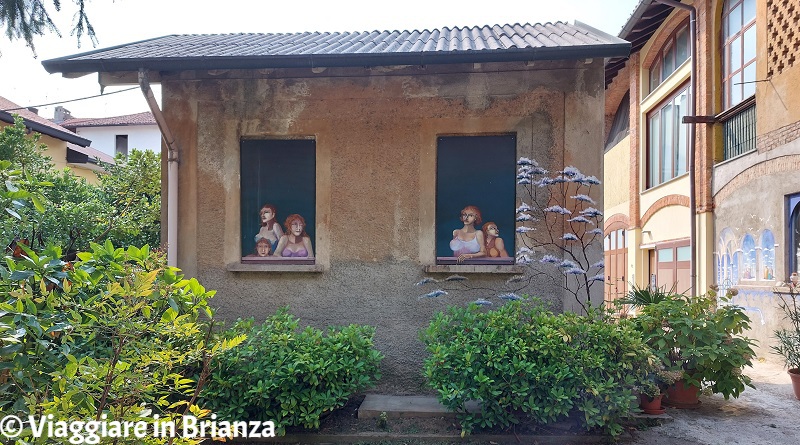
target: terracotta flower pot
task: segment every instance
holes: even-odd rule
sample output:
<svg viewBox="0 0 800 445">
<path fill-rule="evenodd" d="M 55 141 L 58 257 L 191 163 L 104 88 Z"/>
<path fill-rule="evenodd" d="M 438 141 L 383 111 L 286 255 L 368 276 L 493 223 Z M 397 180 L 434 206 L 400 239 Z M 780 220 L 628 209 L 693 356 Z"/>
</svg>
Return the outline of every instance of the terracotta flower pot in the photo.
<svg viewBox="0 0 800 445">
<path fill-rule="evenodd" d="M 666 398 L 663 403 L 676 408 L 687 409 L 698 408 L 700 405 L 699 396 L 700 388 L 688 384 L 683 380 L 679 380 L 667 389 Z"/>
<path fill-rule="evenodd" d="M 657 397 L 651 398 L 644 394 L 640 394 L 640 407 L 645 414 L 656 415 L 665 413 L 665 411 L 662 407 L 662 400 L 663 394 L 659 394 Z"/>
<path fill-rule="evenodd" d="M 800 368 L 795 368 L 787 370 L 791 379 L 794 392 L 796 398 L 800 401 Z"/>
</svg>

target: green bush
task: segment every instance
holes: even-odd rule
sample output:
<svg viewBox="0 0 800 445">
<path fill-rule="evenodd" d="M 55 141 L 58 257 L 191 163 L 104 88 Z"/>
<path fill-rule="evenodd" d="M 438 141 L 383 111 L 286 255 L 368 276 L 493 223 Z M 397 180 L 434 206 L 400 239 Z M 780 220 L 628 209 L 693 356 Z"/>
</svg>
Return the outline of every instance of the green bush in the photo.
<svg viewBox="0 0 800 445">
<path fill-rule="evenodd" d="M 584 429 L 592 430 L 598 429 L 615 437 L 622 432 L 621 419 L 629 414 L 634 397 L 631 390 L 646 377 L 647 364 L 653 360 L 650 350 L 643 344 L 639 335 L 627 321 L 617 322 L 599 313 L 582 316 L 571 313 L 555 315 L 538 303 L 518 301 L 506 304 L 498 309 L 485 312 L 474 304 L 465 308 L 453 307 L 446 313 L 438 313 L 421 337 L 431 355 L 424 362 L 424 373 L 431 387 L 438 391 L 439 400 L 449 409 L 456 412 L 462 426 L 462 434 L 469 434 L 474 428 L 508 427 L 525 422 L 544 425 L 575 415 Z M 469 401 L 480 401 L 481 413 L 470 413 L 464 408 Z"/>
<path fill-rule="evenodd" d="M 262 324 L 255 326 L 252 319 L 238 321 L 225 335 L 230 336 L 247 335 L 247 341 L 216 358 L 212 375 L 202 395 L 204 406 L 214 411 L 223 420 L 274 420 L 278 434 L 284 434 L 286 427 L 295 426 L 318 429 L 322 415 L 342 406 L 352 394 L 371 385 L 380 378 L 379 365 L 382 355 L 373 346 L 374 327 L 351 325 L 339 329 L 329 328 L 327 333 L 309 327 L 298 331 L 299 320 L 290 315 L 287 308 L 282 308 Z"/>
<path fill-rule="evenodd" d="M 719 303 L 715 291 L 711 290 L 707 295 L 693 297 L 673 294 L 659 302 L 642 306 L 635 321 L 646 342 L 660 359 L 667 371 L 680 371 L 684 380 L 690 385 L 722 394 L 726 400 L 731 396 L 736 397 L 748 386 L 753 387 L 750 378 L 742 373 L 744 366 L 751 366 L 754 355 L 752 340 L 742 335 L 749 327 L 750 321 L 742 307 L 731 304 L 729 300 L 733 294 L 719 297 Z"/>
<path fill-rule="evenodd" d="M 195 279 L 184 280 L 178 269 L 166 267 L 163 256 L 144 247 L 115 248 L 108 240 L 104 245 L 92 244 L 92 252 L 79 252 L 76 263 L 64 263 L 60 247 L 49 247 L 38 253 L 21 245 L 20 257 L 8 256 L 0 267 L 0 293 L 5 296 L 0 305 L 0 369 L 3 374 L 0 386 L 0 415 L 41 416 L 53 415 L 56 420 L 87 420 L 106 415 L 109 421 L 151 421 L 157 416 L 179 422 L 182 414 L 204 415 L 196 404 L 197 391 L 208 374 L 208 365 L 213 355 L 242 341 L 242 336 L 218 343 L 210 336 L 207 324 L 212 314 L 207 301 L 214 293 L 203 288 Z M 189 379 L 200 368 L 200 380 Z M 146 443 L 163 443 L 167 440 L 154 439 Z M 135 444 L 145 442 L 131 438 Z"/>
</svg>

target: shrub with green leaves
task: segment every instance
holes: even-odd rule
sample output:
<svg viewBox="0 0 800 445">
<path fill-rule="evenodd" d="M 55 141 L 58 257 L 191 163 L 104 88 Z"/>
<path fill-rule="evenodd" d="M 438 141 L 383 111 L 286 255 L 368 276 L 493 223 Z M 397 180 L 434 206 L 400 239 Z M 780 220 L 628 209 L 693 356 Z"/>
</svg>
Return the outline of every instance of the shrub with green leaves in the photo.
<svg viewBox="0 0 800 445">
<path fill-rule="evenodd" d="M 437 390 L 439 399 L 447 408 L 457 413 L 462 426 L 462 434 L 468 434 L 476 428 L 509 427 L 523 423 L 544 425 L 575 416 L 585 430 L 599 430 L 615 437 L 622 432 L 621 420 L 630 413 L 634 387 L 646 378 L 647 364 L 653 361 L 652 355 L 630 323 L 624 320 L 616 321 L 598 312 L 583 316 L 572 313 L 554 315 L 538 302 L 514 301 L 495 310 L 485 311 L 473 304 L 468 307 L 453 307 L 436 315 L 421 337 L 430 355 L 424 362 L 424 373 L 431 387 Z M 469 413 L 465 408 L 469 401 L 479 401 L 481 408 L 480 413 Z"/>
<path fill-rule="evenodd" d="M 371 385 L 380 378 L 379 365 L 383 355 L 373 347 L 374 327 L 355 325 L 338 328 L 330 328 L 325 332 L 309 327 L 298 331 L 299 320 L 290 315 L 287 308 L 282 308 L 262 324 L 255 325 L 252 319 L 240 320 L 227 331 L 227 336 L 246 335 L 248 339 L 239 346 L 226 352 L 215 359 L 214 368 L 209 382 L 202 394 L 204 406 L 216 412 L 220 419 L 235 420 L 271 420 L 275 422 L 278 433 L 283 435 L 286 427 L 295 426 L 318 429 L 321 416 L 343 406 L 352 394 Z"/>
<path fill-rule="evenodd" d="M 45 416 L 52 414 L 56 420 L 92 420 L 107 416 L 108 420 L 151 421 L 157 416 L 179 422 L 182 414 L 204 415 L 196 403 L 199 390 L 208 375 L 211 357 L 243 341 L 242 335 L 219 341 L 211 335 L 209 323 L 212 313 L 207 300 L 214 295 L 193 279 L 185 280 L 176 268 L 165 267 L 163 256 L 145 247 L 115 248 L 108 240 L 104 245 L 92 244 L 92 252 L 79 252 L 76 263 L 64 263 L 60 247 L 50 247 L 37 253 L 23 245 L 19 257 L 7 256 L 0 268 L 0 291 L 5 297 L 0 304 L 0 369 L 4 373 L 0 389 L 0 415 Z M 133 443 L 165 443 L 160 439 L 144 440 L 132 438 Z M 27 430 L 20 439 L 32 433 Z M 194 443 L 182 440 L 175 443 Z M 198 379 L 189 378 L 198 373 Z"/>
<path fill-rule="evenodd" d="M 721 394 L 727 399 L 732 396 L 736 398 L 748 386 L 753 387 L 750 377 L 742 373 L 744 367 L 752 365 L 754 341 L 742 335 L 750 327 L 750 321 L 742 307 L 732 304 L 729 299 L 733 296 L 731 291 L 725 296 L 718 296 L 712 289 L 708 294 L 694 297 L 673 294 L 656 303 L 642 306 L 635 322 L 643 337 L 667 370 L 681 372 L 684 380 L 690 385 Z"/>
</svg>

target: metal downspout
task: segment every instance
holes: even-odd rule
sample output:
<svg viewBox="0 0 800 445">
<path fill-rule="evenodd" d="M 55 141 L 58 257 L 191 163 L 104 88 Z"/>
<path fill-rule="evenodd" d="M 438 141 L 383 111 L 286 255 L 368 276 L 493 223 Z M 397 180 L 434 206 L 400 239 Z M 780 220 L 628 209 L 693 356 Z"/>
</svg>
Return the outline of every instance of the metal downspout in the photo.
<svg viewBox="0 0 800 445">
<path fill-rule="evenodd" d="M 140 87 L 159 128 L 163 139 L 167 146 L 168 152 L 167 162 L 168 166 L 167 175 L 167 261 L 167 265 L 177 267 L 177 252 L 178 248 L 177 231 L 178 183 L 178 150 L 173 136 L 151 90 L 147 70 L 140 67 L 138 74 L 138 79 Z"/>
<path fill-rule="evenodd" d="M 696 195 L 696 173 L 695 169 L 696 161 L 696 154 L 695 149 L 696 143 L 695 138 L 696 132 L 694 123 L 689 123 L 689 151 L 690 151 L 688 168 L 690 176 L 690 189 L 689 193 L 690 205 L 690 277 L 691 285 L 689 292 L 691 296 L 696 296 L 697 280 L 697 263 L 696 258 L 697 254 L 696 237 L 697 228 Z M 697 65 L 696 58 L 696 47 L 697 43 L 696 26 L 696 8 L 690 5 L 686 5 L 674 0 L 655 0 L 656 2 L 676 8 L 683 9 L 689 11 L 690 17 L 690 38 L 691 42 L 690 49 L 691 66 L 690 81 L 690 105 L 688 113 L 689 116 L 696 116 L 696 103 L 697 99 L 696 88 Z"/>
</svg>

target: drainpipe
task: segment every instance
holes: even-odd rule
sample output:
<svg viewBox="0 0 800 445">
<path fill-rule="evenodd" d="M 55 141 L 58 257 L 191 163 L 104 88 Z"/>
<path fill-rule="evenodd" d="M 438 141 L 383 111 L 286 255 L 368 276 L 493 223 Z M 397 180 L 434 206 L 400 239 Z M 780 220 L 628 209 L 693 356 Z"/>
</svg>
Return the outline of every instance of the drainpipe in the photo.
<svg viewBox="0 0 800 445">
<path fill-rule="evenodd" d="M 691 287 L 689 291 L 691 296 L 695 296 L 697 284 L 697 271 L 696 256 L 697 252 L 696 239 L 697 226 L 696 203 L 696 176 L 695 167 L 696 163 L 695 140 L 696 131 L 694 123 L 689 123 L 689 163 L 688 168 L 690 176 L 690 189 L 689 193 L 690 205 L 690 275 Z M 674 0 L 654 0 L 657 2 L 669 6 L 689 11 L 690 17 L 690 61 L 691 65 L 690 84 L 690 103 L 688 116 L 696 117 L 696 103 L 697 99 L 696 88 L 697 67 L 696 56 L 696 44 L 697 40 L 696 23 L 696 8 L 690 5 L 686 5 Z"/>
<path fill-rule="evenodd" d="M 147 70 L 140 67 L 138 74 L 138 81 L 146 101 L 159 127 L 162 137 L 168 147 L 167 167 L 167 185 L 167 265 L 177 267 L 177 250 L 178 246 L 177 237 L 178 179 L 178 150 L 173 136 L 151 90 Z"/>
</svg>

